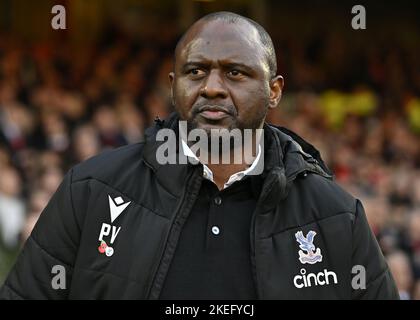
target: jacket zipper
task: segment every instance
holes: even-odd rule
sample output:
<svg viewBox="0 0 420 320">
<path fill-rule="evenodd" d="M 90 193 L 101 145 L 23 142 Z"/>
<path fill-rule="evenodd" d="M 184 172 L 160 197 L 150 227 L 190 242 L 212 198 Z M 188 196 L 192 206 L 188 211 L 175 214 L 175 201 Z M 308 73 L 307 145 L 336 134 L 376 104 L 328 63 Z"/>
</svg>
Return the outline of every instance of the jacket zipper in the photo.
<svg viewBox="0 0 420 320">
<path fill-rule="evenodd" d="M 199 190 L 199 185 L 201 185 L 202 179 L 196 172 L 200 172 L 195 167 L 187 178 L 181 199 L 182 198 L 171 227 L 169 231 L 164 250 L 161 256 L 155 272 L 153 276 L 153 280 L 149 287 L 146 297 L 148 299 L 155 300 L 159 298 L 165 279 L 175 252 L 176 246 L 183 226 L 190 213 L 190 212 L 195 201 L 194 195 L 194 191 L 186 191 L 190 190 L 189 185 L 190 183 L 194 183 L 198 186 L 196 191 L 197 195 Z M 184 222 L 180 222 L 180 216 L 185 210 L 187 205 L 191 205 L 187 212 L 185 213 Z M 166 269 L 161 270 L 162 263 L 165 258 L 169 258 Z M 168 246 L 173 244 L 174 246 L 173 252 L 168 252 Z M 174 228 L 175 225 L 179 225 L 180 229 L 176 234 Z M 194 174 L 198 175 L 197 179 L 193 179 Z"/>
<path fill-rule="evenodd" d="M 260 200 L 258 198 L 257 204 L 252 216 L 251 220 L 250 235 L 251 257 L 251 264 L 253 279 L 255 287 L 257 299 L 261 299 L 263 296 L 258 279 L 255 245 L 256 243 L 256 234 L 255 230 L 256 226 L 256 218 L 259 213 L 260 215 L 259 204 L 264 201 L 270 190 L 271 190 L 272 186 L 277 180 L 274 179 L 266 184 L 269 186 L 265 187 L 268 189 L 266 193 L 262 194 L 264 190 L 264 184 L 261 190 Z"/>
<path fill-rule="evenodd" d="M 255 234 L 255 222 L 258 209 L 259 208 L 256 208 L 252 216 L 251 223 L 250 237 L 251 251 L 251 262 L 252 274 L 255 288 L 256 292 L 256 298 L 260 300 L 261 296 L 258 279 L 257 275 L 257 271 L 255 251 L 255 241 L 256 243 Z"/>
<path fill-rule="evenodd" d="M 256 208 L 253 213 L 251 220 L 250 238 L 251 250 L 251 261 L 252 273 L 256 291 L 257 299 L 262 299 L 263 293 L 258 280 L 257 263 L 255 246 L 256 244 L 256 231 L 255 233 L 256 225 L 256 221 L 257 215 L 261 213 L 259 209 L 259 203 L 263 202 L 271 190 L 273 185 L 277 181 L 275 179 L 269 182 L 268 181 L 267 191 L 263 196 L 261 193 L 262 198 L 258 200 Z M 291 176 L 287 178 L 287 184 L 290 184 L 291 181 L 295 180 L 297 176 L 303 172 L 307 171 L 314 172 L 320 174 L 315 170 L 311 170 L 310 168 L 306 168 L 300 170 L 296 172 Z M 263 191 L 264 185 L 261 191 Z"/>
</svg>

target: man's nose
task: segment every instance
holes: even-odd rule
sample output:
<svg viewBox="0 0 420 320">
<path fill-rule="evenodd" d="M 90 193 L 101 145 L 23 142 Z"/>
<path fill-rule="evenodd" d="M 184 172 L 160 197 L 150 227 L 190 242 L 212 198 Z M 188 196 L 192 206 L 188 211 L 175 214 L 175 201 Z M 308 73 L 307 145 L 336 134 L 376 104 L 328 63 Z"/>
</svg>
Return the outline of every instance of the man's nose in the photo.
<svg viewBox="0 0 420 320">
<path fill-rule="evenodd" d="M 211 70 L 209 74 L 200 91 L 201 96 L 209 99 L 216 98 L 226 98 L 227 96 L 227 91 L 223 80 L 218 70 Z"/>
</svg>

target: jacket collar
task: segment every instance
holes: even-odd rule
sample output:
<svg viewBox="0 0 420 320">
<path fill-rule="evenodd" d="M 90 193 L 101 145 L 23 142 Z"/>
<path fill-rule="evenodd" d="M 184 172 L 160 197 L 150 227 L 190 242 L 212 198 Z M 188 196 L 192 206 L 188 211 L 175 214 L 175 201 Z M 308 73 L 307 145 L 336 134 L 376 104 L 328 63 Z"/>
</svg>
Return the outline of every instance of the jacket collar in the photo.
<svg viewBox="0 0 420 320">
<path fill-rule="evenodd" d="M 302 138 L 292 131 L 283 127 L 278 127 L 267 123 L 264 127 L 265 137 L 266 161 L 265 166 L 267 171 L 269 171 L 273 168 L 278 167 L 283 167 L 288 180 L 292 180 L 300 173 L 306 171 L 313 172 L 328 178 L 332 178 L 332 174 L 331 172 L 322 159 L 318 150 L 312 145 L 307 142 Z"/>
<path fill-rule="evenodd" d="M 280 202 L 286 198 L 294 181 L 299 175 L 311 172 L 322 176 L 328 179 L 332 179 L 332 175 L 330 171 L 321 159 L 319 151 L 295 133 L 285 128 L 267 124 L 264 126 L 265 159 L 265 170 L 262 177 L 264 181 L 260 187 L 261 193 L 258 201 L 258 205 L 261 212 L 266 212 L 271 210 Z M 259 181 L 255 178 L 254 181 Z"/>
</svg>

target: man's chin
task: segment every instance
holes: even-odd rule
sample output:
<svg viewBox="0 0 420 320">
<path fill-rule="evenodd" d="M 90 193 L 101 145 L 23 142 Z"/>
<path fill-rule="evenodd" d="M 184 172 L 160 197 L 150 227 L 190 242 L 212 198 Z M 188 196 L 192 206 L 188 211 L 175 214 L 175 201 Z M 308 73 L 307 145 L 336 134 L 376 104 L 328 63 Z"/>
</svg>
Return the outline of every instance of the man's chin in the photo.
<svg viewBox="0 0 420 320">
<path fill-rule="evenodd" d="M 197 129 L 202 129 L 208 131 L 212 130 L 213 129 L 219 130 L 224 129 L 230 129 L 230 126 L 221 124 L 216 124 L 204 123 L 200 123 L 199 125 L 198 123 Z"/>
<path fill-rule="evenodd" d="M 210 133 L 212 129 L 219 130 L 223 129 L 232 130 L 234 127 L 231 121 L 223 121 L 224 119 L 221 121 L 211 121 L 203 119 L 198 120 L 200 121 L 192 121 L 188 123 L 188 127 L 189 131 L 195 129 L 200 129 L 205 131 L 208 133 Z"/>
</svg>

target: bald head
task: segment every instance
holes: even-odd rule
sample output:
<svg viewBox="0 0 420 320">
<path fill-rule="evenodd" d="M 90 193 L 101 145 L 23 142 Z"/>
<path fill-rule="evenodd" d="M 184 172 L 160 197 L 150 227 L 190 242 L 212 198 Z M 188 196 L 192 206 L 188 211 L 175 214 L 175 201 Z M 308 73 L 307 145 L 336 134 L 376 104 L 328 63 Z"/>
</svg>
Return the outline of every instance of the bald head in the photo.
<svg viewBox="0 0 420 320">
<path fill-rule="evenodd" d="M 282 77 L 276 74 L 276 60 L 271 40 L 263 28 L 251 20 L 232 13 L 221 12 L 205 16 L 190 27 L 179 42 L 176 49 L 174 70 L 169 75 L 173 104 L 183 120 L 187 120 L 190 129 L 200 128 L 205 130 L 209 133 L 212 129 L 255 129 L 262 128 L 268 110 L 276 107 L 280 99 L 284 82 Z"/>
<path fill-rule="evenodd" d="M 273 44 L 271 38 L 264 28 L 255 21 L 243 16 L 230 12 L 221 11 L 209 14 L 203 17 L 197 21 L 188 29 L 177 43 L 175 51 L 175 62 L 176 60 L 181 48 L 188 44 L 192 40 L 199 30 L 202 30 L 209 23 L 216 21 L 220 21 L 224 23 L 235 25 L 246 24 L 253 29 L 257 39 L 259 42 L 259 47 L 263 50 L 267 64 L 269 69 L 269 73 L 271 78 L 275 77 L 277 70 L 276 56 Z"/>
</svg>

